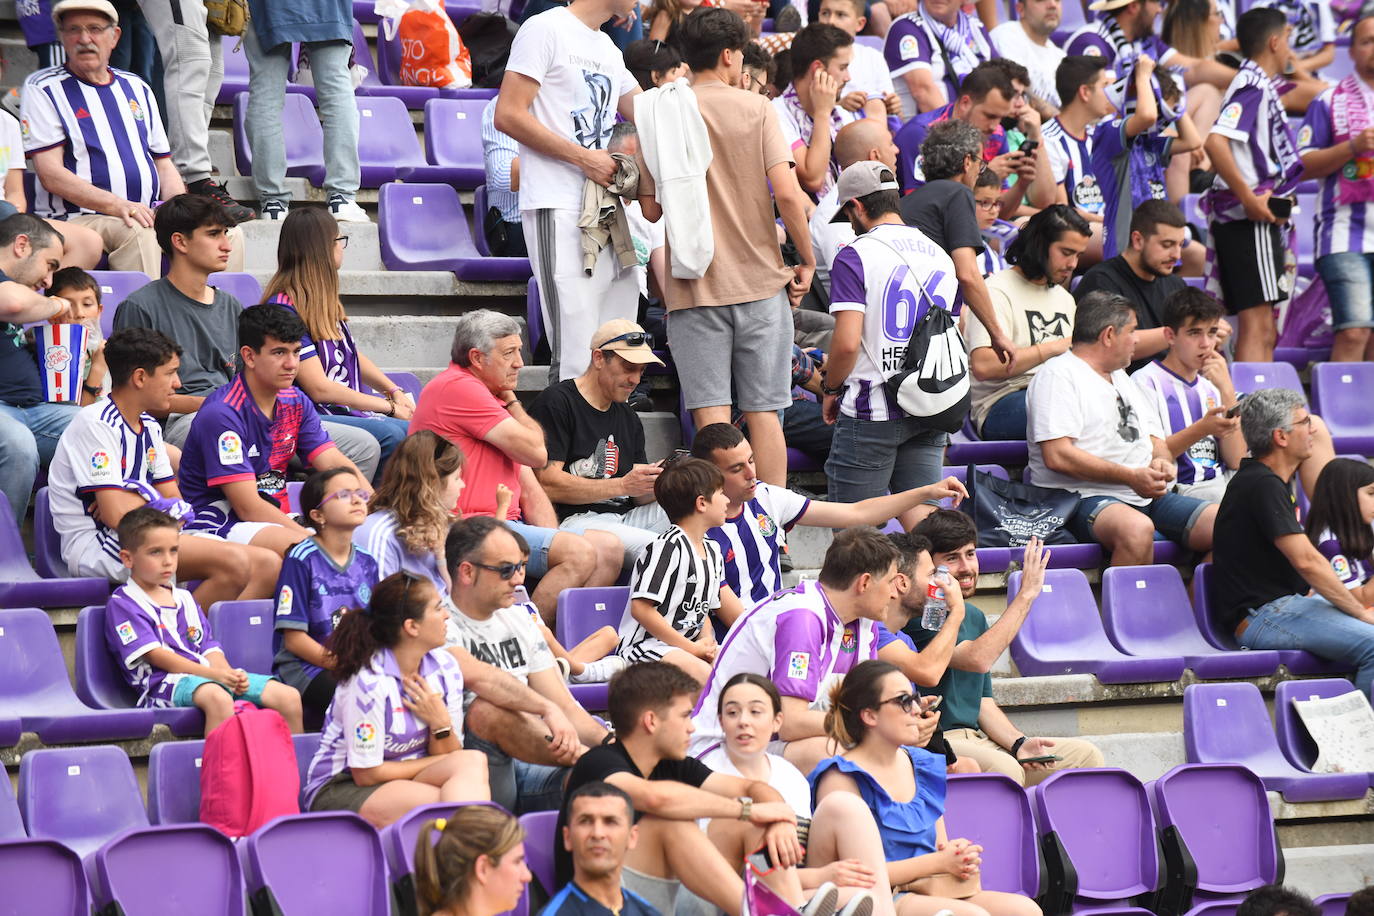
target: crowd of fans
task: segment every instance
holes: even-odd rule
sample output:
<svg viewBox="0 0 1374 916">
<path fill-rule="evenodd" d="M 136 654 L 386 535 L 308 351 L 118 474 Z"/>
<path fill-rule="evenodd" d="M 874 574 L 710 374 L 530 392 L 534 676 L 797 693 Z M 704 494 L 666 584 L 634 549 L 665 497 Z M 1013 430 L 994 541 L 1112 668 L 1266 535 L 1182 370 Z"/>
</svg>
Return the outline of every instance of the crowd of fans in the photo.
<svg viewBox="0 0 1374 916">
<path fill-rule="evenodd" d="M 1028 444 L 1026 482 L 1073 494 L 1064 527 L 1120 565 L 1150 564 L 1160 538 L 1215 560 L 1217 623 L 1250 648 L 1303 648 L 1349 664 L 1363 693 L 1374 679 L 1374 470 L 1335 456 L 1330 434 L 1299 393 L 1269 388 L 1238 398 L 1226 357 L 1268 362 L 1296 276 L 1293 195 L 1301 179 L 1320 179 L 1314 266 L 1331 305 L 1336 359 L 1370 358 L 1374 248 L 1364 218 L 1374 187 L 1374 17 L 1350 26 L 1353 75 L 1329 84 L 1336 29 L 1325 3 L 1281 0 L 1236 14 L 1224 0 L 1176 0 L 1156 36 L 1157 0 L 1097 0 L 1090 23 L 1063 37 L 1060 0 L 1017 0 L 1015 19 L 996 25 L 994 2 L 825 0 L 813 5 L 575 0 L 527 14 L 480 125 L 491 211 L 481 216 L 493 252 L 531 259 L 550 348 L 550 384 L 526 407 L 517 391 L 526 345 L 520 321 L 487 309 L 456 318 L 449 364 L 414 399 L 358 347 L 340 297 L 340 272 L 359 185 L 348 2 L 250 3 L 248 123 L 258 208 L 235 202 L 211 174 L 207 133 L 220 70 L 219 36 L 161 3 L 60 0 L 45 11 L 44 67 L 24 82 L 0 233 L 0 488 L 21 525 L 41 471 L 67 571 L 117 583 L 106 612 L 106 644 L 143 706 L 199 706 L 209 734 L 243 698 L 323 735 L 303 792 L 309 810 L 351 809 L 379 827 L 430 801 L 494 800 L 513 812 L 559 808 L 564 859 L 551 911 L 671 913 L 687 896 L 738 914 L 744 865 L 807 916 L 1038 914 L 1032 900 L 979 888 L 980 847 L 944 830 L 945 773 L 995 771 L 1032 785 L 1059 768 L 1101 766 L 1102 752 L 1084 739 L 1024 734 L 994 700 L 990 672 L 1032 610 L 1052 548 L 1030 539 L 1020 588 L 992 624 L 976 606 L 979 533 L 942 467 L 951 432 Z M 494 808 L 473 807 L 431 825 L 416 884 L 429 911 L 501 913 L 528 880 L 516 825 Z M 327 206 L 290 205 L 279 113 L 294 41 L 307 50 L 324 128 Z M 272 671 L 232 668 L 204 613 L 216 600 L 275 602 Z M 84 324 L 91 358 L 76 402 L 51 402 L 25 324 Z M 669 357 L 696 434 L 689 449 L 651 463 L 639 410 L 653 403 L 643 376 Z M 260 303 L 241 303 L 213 281 L 243 263 L 242 221 L 281 220 L 276 269 Z M 554 638 L 562 593 L 629 581 L 625 611 L 574 647 Z M 837 529 L 817 578 L 784 583 L 786 536 L 797 524 Z M 101 260 L 157 278 L 123 300 L 102 340 L 100 286 L 87 272 Z M 161 50 L 161 86 L 110 65 L 126 22 Z M 786 487 L 789 445 L 825 463 L 828 501 Z M 610 681 L 606 720 L 579 706 L 567 685 Z M 920 618 L 928 593 L 943 590 L 949 613 L 932 627 Z M 1178 203 L 1196 186 L 1208 225 L 1190 225 Z M 18 189 L 20 142 L 37 178 L 31 204 Z M 1293 513 L 1294 478 L 1312 498 L 1306 528 Z M 1210 272 L 1209 293 L 1181 279 Z"/>
</svg>

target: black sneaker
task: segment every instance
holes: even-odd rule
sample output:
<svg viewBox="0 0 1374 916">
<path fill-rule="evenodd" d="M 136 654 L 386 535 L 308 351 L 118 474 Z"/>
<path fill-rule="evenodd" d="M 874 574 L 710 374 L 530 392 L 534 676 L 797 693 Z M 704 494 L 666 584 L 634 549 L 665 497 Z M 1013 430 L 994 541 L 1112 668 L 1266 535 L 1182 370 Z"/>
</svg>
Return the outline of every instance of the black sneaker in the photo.
<svg viewBox="0 0 1374 916">
<path fill-rule="evenodd" d="M 229 195 L 223 184 L 215 182 L 213 178 L 206 178 L 186 185 L 188 192 L 209 197 L 221 203 L 226 209 L 236 224 L 247 221 L 257 219 L 258 214 L 251 208 L 241 204 Z"/>
</svg>

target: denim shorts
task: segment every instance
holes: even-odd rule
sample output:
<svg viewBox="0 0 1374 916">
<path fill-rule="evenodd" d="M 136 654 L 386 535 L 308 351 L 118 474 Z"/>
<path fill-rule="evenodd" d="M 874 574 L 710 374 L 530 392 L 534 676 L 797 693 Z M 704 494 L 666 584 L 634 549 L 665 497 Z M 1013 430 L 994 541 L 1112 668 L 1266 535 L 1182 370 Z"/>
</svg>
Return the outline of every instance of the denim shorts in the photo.
<svg viewBox="0 0 1374 916">
<path fill-rule="evenodd" d="M 1155 540 L 1171 540 L 1186 547 L 1189 533 L 1202 513 L 1206 510 L 1210 503 L 1176 493 L 1167 493 L 1144 506 L 1135 506 L 1113 496 L 1100 495 L 1083 497 L 1066 525 L 1081 543 L 1097 542 L 1093 532 L 1093 526 L 1100 512 L 1109 505 L 1116 503 L 1127 505 L 1148 516 L 1154 524 L 1156 531 Z"/>
<path fill-rule="evenodd" d="M 526 540 L 530 551 L 526 573 L 531 577 L 538 578 L 546 575 L 549 569 L 549 553 L 553 539 L 559 533 L 557 529 L 542 528 L 515 521 L 506 520 L 505 523 L 509 529 L 518 533 Z"/>
<path fill-rule="evenodd" d="M 1332 313 L 1333 329 L 1338 330 L 1374 327 L 1374 258 L 1374 254 L 1355 252 L 1343 252 L 1326 255 L 1316 261 L 1316 269 L 1325 286 Z"/>
<path fill-rule="evenodd" d="M 184 673 L 178 681 L 172 696 L 172 702 L 175 707 L 194 707 L 193 694 L 203 684 L 215 684 L 236 699 L 244 700 L 263 708 L 262 694 L 268 683 L 276 678 L 270 675 L 248 673 L 249 688 L 241 694 L 233 694 L 228 687 L 204 677 Z"/>
</svg>

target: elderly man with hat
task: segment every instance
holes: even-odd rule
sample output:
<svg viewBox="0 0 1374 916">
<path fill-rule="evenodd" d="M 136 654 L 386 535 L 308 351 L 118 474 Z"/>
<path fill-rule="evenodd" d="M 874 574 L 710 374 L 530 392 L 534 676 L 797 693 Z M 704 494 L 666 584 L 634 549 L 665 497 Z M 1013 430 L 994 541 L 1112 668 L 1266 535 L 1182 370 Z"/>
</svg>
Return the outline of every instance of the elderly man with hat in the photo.
<svg viewBox="0 0 1374 916">
<path fill-rule="evenodd" d="M 664 365 L 653 351 L 653 337 L 632 321 L 617 318 L 602 325 L 592 337 L 589 367 L 580 375 L 545 388 L 531 406 L 530 413 L 543 427 L 548 463 L 534 473 L 558 511 L 561 530 L 584 534 L 589 530 L 612 531 L 624 545 L 626 566 L 660 533 L 667 530 L 670 521 L 654 500 L 654 485 L 662 467 L 647 462 L 644 432 L 638 415 L 627 403 L 649 364 Z"/>
</svg>

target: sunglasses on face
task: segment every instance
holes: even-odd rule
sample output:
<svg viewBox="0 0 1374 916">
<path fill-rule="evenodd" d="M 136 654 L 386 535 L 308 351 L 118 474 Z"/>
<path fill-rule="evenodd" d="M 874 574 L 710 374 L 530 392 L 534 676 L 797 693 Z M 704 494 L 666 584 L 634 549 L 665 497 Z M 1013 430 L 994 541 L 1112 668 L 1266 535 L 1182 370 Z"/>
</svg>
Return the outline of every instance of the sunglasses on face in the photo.
<svg viewBox="0 0 1374 916">
<path fill-rule="evenodd" d="M 472 561 L 468 561 L 472 566 L 493 572 L 502 580 L 509 580 L 518 572 L 525 570 L 527 566 L 527 561 L 522 561 L 518 563 L 504 563 L 493 565 Z"/>
<path fill-rule="evenodd" d="M 897 706 L 906 714 L 910 714 L 919 701 L 919 697 L 909 692 L 905 692 L 896 696 L 880 701 L 879 706 L 890 704 Z"/>
</svg>

